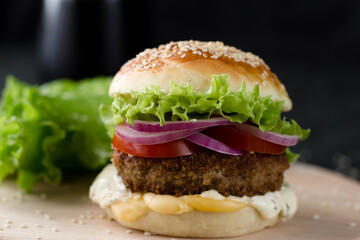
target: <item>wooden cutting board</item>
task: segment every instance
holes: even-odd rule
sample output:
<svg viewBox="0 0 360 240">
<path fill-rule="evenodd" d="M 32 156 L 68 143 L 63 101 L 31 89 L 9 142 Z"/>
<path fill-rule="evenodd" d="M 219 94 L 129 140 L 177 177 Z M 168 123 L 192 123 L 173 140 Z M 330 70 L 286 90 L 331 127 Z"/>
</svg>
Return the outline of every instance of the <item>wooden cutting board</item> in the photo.
<svg viewBox="0 0 360 240">
<path fill-rule="evenodd" d="M 110 220 L 98 206 L 89 201 L 87 195 L 89 186 L 94 176 L 89 176 L 66 182 L 60 186 L 52 186 L 40 183 L 31 194 L 22 194 L 16 186 L 14 180 L 6 180 L 0 189 L 0 239 L 124 239 L 151 240 L 166 239 L 172 240 L 176 239 L 152 235 L 139 231 L 129 230 Z M 232 239 L 252 240 L 263 239 L 309 240 L 314 239 L 326 239 L 330 240 L 353 239 L 360 237 L 360 186 L 359 182 L 354 181 L 335 173 L 315 166 L 302 164 L 295 164 L 286 174 L 286 178 L 297 192 L 299 200 L 299 210 L 293 219 L 256 233 Z"/>
</svg>

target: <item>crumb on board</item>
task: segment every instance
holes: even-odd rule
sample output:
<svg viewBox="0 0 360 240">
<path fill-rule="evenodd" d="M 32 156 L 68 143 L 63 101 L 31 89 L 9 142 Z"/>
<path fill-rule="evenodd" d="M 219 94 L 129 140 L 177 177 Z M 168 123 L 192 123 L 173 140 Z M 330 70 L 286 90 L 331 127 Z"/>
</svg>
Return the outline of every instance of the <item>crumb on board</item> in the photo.
<svg viewBox="0 0 360 240">
<path fill-rule="evenodd" d="M 349 225 L 351 227 L 356 227 L 357 225 L 357 223 L 355 222 L 350 222 Z"/>
<path fill-rule="evenodd" d="M 25 229 L 29 228 L 28 227 L 28 226 L 24 224 L 23 224 L 19 226 L 22 228 Z"/>
</svg>

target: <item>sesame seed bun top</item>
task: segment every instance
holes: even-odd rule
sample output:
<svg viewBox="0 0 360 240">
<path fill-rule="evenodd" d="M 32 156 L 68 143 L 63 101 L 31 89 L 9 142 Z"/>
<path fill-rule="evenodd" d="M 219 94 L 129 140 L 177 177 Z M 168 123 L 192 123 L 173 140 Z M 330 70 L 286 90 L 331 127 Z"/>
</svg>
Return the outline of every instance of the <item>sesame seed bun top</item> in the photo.
<svg viewBox="0 0 360 240">
<path fill-rule="evenodd" d="M 286 101 L 282 107 L 282 111 L 289 111 L 292 107 L 292 103 L 284 86 L 264 62 L 261 58 L 249 52 L 244 52 L 234 47 L 225 45 L 221 42 L 206 42 L 189 40 L 191 41 L 187 41 L 171 42 L 152 49 L 147 49 L 123 65 L 112 81 L 109 92 L 110 96 L 114 96 L 117 94 L 128 94 L 131 90 L 136 91 L 144 91 L 146 86 L 160 86 L 161 91 L 170 92 L 171 80 L 182 85 L 190 84 L 194 90 L 204 92 L 209 89 L 212 75 L 228 74 L 229 83 L 232 91 L 237 91 L 244 80 L 248 89 L 255 85 L 259 85 L 261 96 L 271 95 L 274 101 Z"/>
</svg>

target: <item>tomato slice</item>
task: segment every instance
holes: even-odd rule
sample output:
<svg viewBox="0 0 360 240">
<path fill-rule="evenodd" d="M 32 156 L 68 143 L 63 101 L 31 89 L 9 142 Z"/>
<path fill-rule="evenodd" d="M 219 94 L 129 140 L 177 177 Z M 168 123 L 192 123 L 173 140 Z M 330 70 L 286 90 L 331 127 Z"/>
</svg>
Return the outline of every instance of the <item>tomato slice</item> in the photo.
<svg viewBox="0 0 360 240">
<path fill-rule="evenodd" d="M 183 139 L 173 141 L 165 143 L 160 144 L 148 145 L 142 145 L 126 141 L 122 138 L 121 138 L 116 132 L 112 141 L 112 145 L 118 150 L 135 156 L 153 158 L 166 158 L 184 156 L 190 155 L 195 152 L 201 149 L 201 147 L 197 145 Z"/>
<path fill-rule="evenodd" d="M 244 132 L 232 126 L 214 126 L 216 127 L 211 127 L 207 129 L 202 132 L 206 135 L 224 143 L 229 146 L 240 150 L 244 150 L 256 152 L 261 153 L 276 154 L 280 154 L 284 152 L 287 146 L 283 146 L 272 143 L 269 142 Z"/>
</svg>

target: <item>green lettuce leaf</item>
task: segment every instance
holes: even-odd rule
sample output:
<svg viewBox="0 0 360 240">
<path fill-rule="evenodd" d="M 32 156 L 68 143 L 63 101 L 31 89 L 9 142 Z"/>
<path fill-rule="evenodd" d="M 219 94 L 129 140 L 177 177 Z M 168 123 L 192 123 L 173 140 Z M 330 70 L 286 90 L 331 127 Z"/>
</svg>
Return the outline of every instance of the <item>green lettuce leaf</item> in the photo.
<svg viewBox="0 0 360 240">
<path fill-rule="evenodd" d="M 310 133 L 310 129 L 302 129 L 294 120 L 288 121 L 284 118 L 281 118 L 281 108 L 284 102 L 276 102 L 272 101 L 271 96 L 260 97 L 260 91 L 257 85 L 247 92 L 245 81 L 237 92 L 232 92 L 229 85 L 226 74 L 212 76 L 211 86 L 208 91 L 203 93 L 194 91 L 190 85 L 184 86 L 178 85 L 172 82 L 171 91 L 167 94 L 161 91 L 159 86 L 151 86 L 143 92 L 131 92 L 130 96 L 118 95 L 115 99 L 112 105 L 112 110 L 115 124 L 119 124 L 125 120 L 132 125 L 134 120 L 160 121 L 162 125 L 167 121 L 180 120 L 188 121 L 193 118 L 210 118 L 211 115 L 221 115 L 229 119 L 233 122 L 237 122 L 241 123 L 249 121 L 257 125 L 263 131 L 272 131 L 278 133 L 290 135 L 299 135 L 301 140 L 306 139 Z"/>
<path fill-rule="evenodd" d="M 300 154 L 294 153 L 291 151 L 289 147 L 287 147 L 285 151 L 285 154 L 289 163 L 293 163 L 297 161 L 300 156 Z"/>
<path fill-rule="evenodd" d="M 0 182 L 9 174 L 16 173 L 18 186 L 27 191 L 39 180 L 44 180 L 51 183 L 57 183 L 61 181 L 63 171 L 88 171 L 99 169 L 107 163 L 112 153 L 110 146 L 111 140 L 107 134 L 99 115 L 99 108 L 101 104 L 110 105 L 112 100 L 107 93 L 112 78 L 102 77 L 91 79 L 87 79 L 77 82 L 66 79 L 56 81 L 38 86 L 30 86 L 10 76 L 6 80 L 6 86 L 3 92 L 0 107 Z"/>
</svg>

